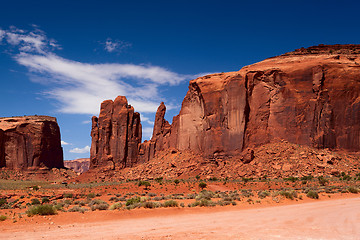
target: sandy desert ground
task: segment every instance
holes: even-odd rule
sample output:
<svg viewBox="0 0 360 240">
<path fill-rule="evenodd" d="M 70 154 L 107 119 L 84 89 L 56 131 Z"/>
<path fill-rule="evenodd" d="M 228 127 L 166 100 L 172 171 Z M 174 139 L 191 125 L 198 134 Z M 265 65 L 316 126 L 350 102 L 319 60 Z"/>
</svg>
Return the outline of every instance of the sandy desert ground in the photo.
<svg viewBox="0 0 360 240">
<path fill-rule="evenodd" d="M 23 225 L 10 225 L 1 227 L 0 239 L 50 239 L 54 240 L 59 239 L 157 239 L 355 239 L 360 239 L 360 197 L 312 202 L 296 204 L 246 209 L 237 209 L 232 207 L 214 208 L 174 209 L 162 209 L 134 211 L 128 211 L 128 215 L 120 212 L 108 212 L 112 216 L 103 217 L 96 220 L 96 214 L 92 221 L 81 221 L 81 214 L 75 213 L 71 216 L 72 220 L 70 225 L 64 221 L 59 223 L 47 222 L 40 223 L 35 220 L 31 223 L 27 223 Z"/>
</svg>

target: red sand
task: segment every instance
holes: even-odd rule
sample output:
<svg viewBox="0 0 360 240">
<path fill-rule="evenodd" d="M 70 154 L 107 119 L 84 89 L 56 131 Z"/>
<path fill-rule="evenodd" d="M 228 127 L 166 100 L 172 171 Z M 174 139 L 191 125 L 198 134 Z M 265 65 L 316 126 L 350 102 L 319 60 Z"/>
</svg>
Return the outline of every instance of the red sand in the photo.
<svg viewBox="0 0 360 240">
<path fill-rule="evenodd" d="M 119 211 L 93 212 L 92 221 L 80 213 L 66 214 L 68 220 L 57 222 L 40 221 L 45 217 L 32 218 L 31 222 L 25 224 L 1 225 L 0 239 L 45 239 L 49 238 L 53 240 L 60 239 L 163 239 L 355 239 L 360 239 L 360 197 L 322 201 L 315 201 L 307 203 L 245 209 L 227 207 L 217 208 L 187 208 L 157 209 L 153 210 L 141 209 L 137 211 Z M 65 222 L 72 221 L 71 225 Z"/>
</svg>

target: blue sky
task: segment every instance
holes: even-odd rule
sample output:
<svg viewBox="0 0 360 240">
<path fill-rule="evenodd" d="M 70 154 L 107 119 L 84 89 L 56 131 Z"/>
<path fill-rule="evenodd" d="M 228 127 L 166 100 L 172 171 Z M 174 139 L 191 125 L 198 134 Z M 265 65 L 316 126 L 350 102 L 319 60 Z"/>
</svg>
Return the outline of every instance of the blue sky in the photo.
<svg viewBox="0 0 360 240">
<path fill-rule="evenodd" d="M 186 93 L 189 80 L 207 73 L 235 71 L 246 65 L 302 47 L 306 47 L 319 44 L 358 43 L 360 38 L 358 13 L 360 5 L 357 1 L 127 1 L 31 1 L 24 1 L 15 0 L 1 2 L 0 15 L 0 116 L 48 115 L 57 117 L 61 130 L 65 160 L 89 156 L 91 120 L 91 115 L 98 115 L 100 103 L 106 99 L 113 99 L 118 95 L 125 95 L 142 117 L 144 139 L 151 137 L 152 124 L 157 106 L 164 101 L 168 108 L 166 117 L 169 121 L 179 112 L 182 100 Z"/>
</svg>

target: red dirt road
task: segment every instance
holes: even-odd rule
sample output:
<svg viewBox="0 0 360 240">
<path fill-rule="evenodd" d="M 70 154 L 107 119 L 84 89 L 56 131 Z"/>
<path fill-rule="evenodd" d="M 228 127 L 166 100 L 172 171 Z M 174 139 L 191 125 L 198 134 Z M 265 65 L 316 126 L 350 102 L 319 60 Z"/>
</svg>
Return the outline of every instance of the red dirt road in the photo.
<svg viewBox="0 0 360 240">
<path fill-rule="evenodd" d="M 338 239 L 360 239 L 360 198 L 350 198 L 280 206 L 246 209 L 222 210 L 208 208 L 208 212 L 201 209 L 176 209 L 168 211 L 167 215 L 159 214 L 157 209 L 153 210 L 154 216 L 131 216 L 123 218 L 94 222 L 65 224 L 38 224 L 32 223 L 16 226 L 0 227 L 0 239 L 53 239 L 88 239 L 158 239 Z"/>
</svg>

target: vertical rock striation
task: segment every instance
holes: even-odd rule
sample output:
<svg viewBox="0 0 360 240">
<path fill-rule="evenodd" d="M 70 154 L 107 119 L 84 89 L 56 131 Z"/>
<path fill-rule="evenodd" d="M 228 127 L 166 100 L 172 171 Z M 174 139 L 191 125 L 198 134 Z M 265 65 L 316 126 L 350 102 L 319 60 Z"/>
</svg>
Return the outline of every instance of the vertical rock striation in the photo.
<svg viewBox="0 0 360 240">
<path fill-rule="evenodd" d="M 27 116 L 23 117 L 0 118 L 0 167 L 5 167 L 11 169 L 22 169 L 43 167 L 54 168 L 60 168 L 64 167 L 63 162 L 63 154 L 61 144 L 60 131 L 55 118 L 46 116 Z"/>
<path fill-rule="evenodd" d="M 221 159 L 225 157 L 242 156 L 245 149 L 251 153 L 251 148 L 267 143 L 285 140 L 291 143 L 304 145 L 320 148 L 341 149 L 349 151 L 360 151 L 360 45 L 324 45 L 302 49 L 247 66 L 236 72 L 207 75 L 190 81 L 189 89 L 183 101 L 179 115 L 174 117 L 171 126 L 164 118 L 166 110 L 165 103 L 161 103 L 156 113 L 152 139 L 141 144 L 141 130 L 140 119 L 127 104 L 125 97 L 119 97 L 114 101 L 103 101 L 99 118 L 93 117 L 92 138 L 92 165 L 112 159 L 121 167 L 131 166 L 137 163 L 149 161 L 162 151 L 169 149 L 180 151 L 189 151 L 211 160 Z"/>
<path fill-rule="evenodd" d="M 91 134 L 92 138 L 92 142 L 90 154 L 90 168 L 103 165 L 109 164 L 109 162 L 115 167 L 123 168 L 132 166 L 138 162 L 138 148 L 141 141 L 142 131 L 140 120 L 140 113 L 134 112 L 134 108 L 127 103 L 127 98 L 120 96 L 113 101 L 111 100 L 107 100 L 102 103 L 99 118 L 95 117 L 92 118 L 92 129 Z"/>
</svg>

